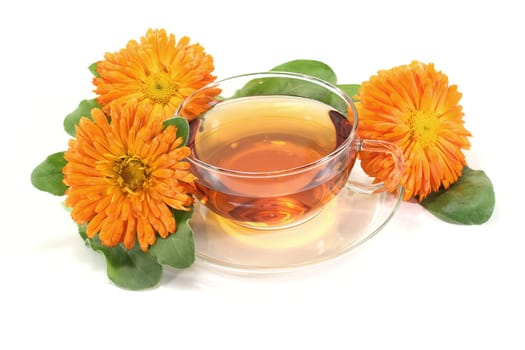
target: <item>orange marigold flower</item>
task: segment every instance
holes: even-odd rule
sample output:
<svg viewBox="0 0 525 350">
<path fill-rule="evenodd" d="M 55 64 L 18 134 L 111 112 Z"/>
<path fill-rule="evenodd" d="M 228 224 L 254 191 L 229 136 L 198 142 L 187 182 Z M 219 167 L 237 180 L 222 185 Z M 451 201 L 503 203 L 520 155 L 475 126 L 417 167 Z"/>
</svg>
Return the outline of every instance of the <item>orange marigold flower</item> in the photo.
<svg viewBox="0 0 525 350">
<path fill-rule="evenodd" d="M 83 116 L 77 128 L 76 139 L 70 140 L 68 151 L 64 154 L 68 164 L 63 168 L 64 183 L 68 186 L 66 204 L 72 208 L 72 217 L 78 224 L 87 224 L 87 234 L 91 239 L 97 234 L 104 245 L 112 247 L 122 243 L 128 249 L 134 248 L 137 237 L 141 249 L 145 251 L 156 242 L 156 231 L 163 239 L 176 231 L 176 224 L 170 208 L 187 211 L 193 202 L 192 194 L 194 177 L 189 171 L 189 163 L 181 161 L 191 153 L 188 147 L 181 147 L 182 138 L 176 136 L 177 130 L 175 126 L 164 127 L 160 118 L 150 118 L 151 108 L 138 108 L 136 104 L 129 104 L 125 106 L 114 105 L 111 109 L 111 123 L 101 109 L 93 109 L 91 113 L 93 121 Z"/>
<path fill-rule="evenodd" d="M 446 189 L 459 178 L 466 163 L 462 150 L 471 147 L 467 137 L 472 135 L 464 127 L 462 107 L 458 104 L 461 97 L 456 85 L 449 85 L 447 76 L 440 71 L 436 71 L 433 64 L 426 64 L 415 61 L 410 64 L 380 71 L 361 86 L 358 96 L 357 107 L 360 115 L 359 134 L 362 138 L 386 140 L 396 144 L 403 152 L 405 159 L 405 168 L 401 181 L 405 188 L 404 200 L 416 197 L 421 201 L 429 194 L 438 190 L 442 187 Z M 364 153 L 360 155 L 364 171 L 378 181 L 385 181 L 386 188 L 392 188 L 393 184 L 388 183 L 388 177 L 393 168 L 391 157 L 380 153 Z"/>
<path fill-rule="evenodd" d="M 106 53 L 102 61 L 97 62 L 97 72 L 99 76 L 94 78 L 93 82 L 96 87 L 97 101 L 103 108 L 105 112 L 109 115 L 111 105 L 118 105 L 125 104 L 133 100 L 138 100 L 139 106 L 152 105 L 152 114 L 157 115 L 164 119 L 170 118 L 184 99 L 198 89 L 212 82 L 217 78 L 210 73 L 214 70 L 213 57 L 206 54 L 203 47 L 198 44 L 189 44 L 190 39 L 184 35 L 178 42 L 173 34 L 167 35 L 165 30 L 153 30 L 149 29 L 145 36 L 141 38 L 139 43 L 134 40 L 130 40 L 126 47 L 115 53 Z M 208 96 L 208 98 L 194 101 L 192 106 L 188 106 L 186 118 L 193 119 L 208 108 L 207 104 L 215 96 Z"/>
</svg>

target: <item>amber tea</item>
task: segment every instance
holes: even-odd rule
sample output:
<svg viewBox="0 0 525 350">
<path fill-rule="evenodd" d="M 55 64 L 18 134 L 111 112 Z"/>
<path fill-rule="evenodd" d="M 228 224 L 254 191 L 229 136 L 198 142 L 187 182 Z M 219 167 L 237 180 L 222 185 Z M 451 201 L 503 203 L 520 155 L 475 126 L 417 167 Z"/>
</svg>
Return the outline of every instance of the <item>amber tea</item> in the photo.
<svg viewBox="0 0 525 350">
<path fill-rule="evenodd" d="M 219 215 L 253 227 L 267 228 L 282 227 L 303 221 L 314 215 L 322 206 L 333 198 L 345 184 L 355 160 L 355 151 L 337 149 L 348 137 L 352 129 L 351 123 L 342 115 L 326 104 L 306 98 L 276 95 L 245 97 L 220 102 L 199 119 L 191 123 L 192 135 L 196 135 L 190 142 L 194 159 L 212 166 L 204 172 L 193 164 L 192 171 L 198 178 L 196 184 L 200 201 Z M 338 154 L 326 157 L 337 150 Z"/>
</svg>

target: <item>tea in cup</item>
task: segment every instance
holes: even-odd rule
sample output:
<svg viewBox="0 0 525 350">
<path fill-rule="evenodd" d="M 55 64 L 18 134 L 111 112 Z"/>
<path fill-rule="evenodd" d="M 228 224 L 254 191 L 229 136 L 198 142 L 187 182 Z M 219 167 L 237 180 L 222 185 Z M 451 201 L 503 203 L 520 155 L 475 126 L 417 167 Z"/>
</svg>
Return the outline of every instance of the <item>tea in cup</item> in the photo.
<svg viewBox="0 0 525 350">
<path fill-rule="evenodd" d="M 193 99 L 202 99 L 214 92 L 219 94 L 209 104 L 209 108 L 190 123 L 190 132 L 188 144 L 192 152 L 187 159 L 191 166 L 191 171 L 196 177 L 197 196 L 201 203 L 217 214 L 238 224 L 252 228 L 265 229 L 285 228 L 302 223 L 315 215 L 345 187 L 359 151 L 387 152 L 393 155 L 397 167 L 393 176 L 399 177 L 403 163 L 401 153 L 395 145 L 383 141 L 361 140 L 357 135 L 358 115 L 352 100 L 334 85 L 313 77 L 293 73 L 277 72 L 263 72 L 243 75 L 221 80 L 197 91 L 186 99 L 177 111 L 177 115 L 184 116 Z"/>
</svg>

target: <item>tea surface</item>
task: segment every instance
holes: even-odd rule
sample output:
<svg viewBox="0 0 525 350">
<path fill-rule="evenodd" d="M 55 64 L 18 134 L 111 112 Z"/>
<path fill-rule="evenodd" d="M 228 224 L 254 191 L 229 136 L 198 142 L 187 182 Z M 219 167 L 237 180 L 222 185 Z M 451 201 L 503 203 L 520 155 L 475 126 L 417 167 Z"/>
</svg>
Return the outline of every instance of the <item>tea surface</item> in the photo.
<svg viewBox="0 0 525 350">
<path fill-rule="evenodd" d="M 198 179 L 197 184 L 200 200 L 217 213 L 234 220 L 258 223 L 262 226 L 282 225 L 313 213 L 336 194 L 344 184 L 355 157 L 345 153 L 315 167 L 299 171 L 302 166 L 318 161 L 333 152 L 347 137 L 352 127 L 347 120 L 329 106 L 317 101 L 297 97 L 281 96 L 256 96 L 221 102 L 207 113 L 200 122 L 200 131 L 191 146 L 197 158 L 210 164 L 217 168 L 246 173 L 247 176 L 231 176 L 216 172 L 203 173 L 198 169 L 193 170 Z M 283 175 L 282 171 L 294 168 L 293 174 Z M 261 176 L 252 176 L 256 172 L 266 173 Z"/>
</svg>

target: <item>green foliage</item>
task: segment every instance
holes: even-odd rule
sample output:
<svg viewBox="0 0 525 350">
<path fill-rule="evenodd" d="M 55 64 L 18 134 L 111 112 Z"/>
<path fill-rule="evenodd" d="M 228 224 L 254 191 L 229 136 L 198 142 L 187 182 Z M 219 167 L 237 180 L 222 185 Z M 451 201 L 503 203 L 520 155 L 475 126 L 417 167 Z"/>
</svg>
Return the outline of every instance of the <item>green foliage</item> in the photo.
<svg viewBox="0 0 525 350">
<path fill-rule="evenodd" d="M 359 84 L 340 84 L 336 86 L 339 87 L 345 94 L 351 98 L 353 102 L 357 102 L 356 95 L 359 92 L 360 86 Z"/>
<path fill-rule="evenodd" d="M 103 246 L 97 235 L 92 239 L 88 238 L 86 234 L 86 226 L 83 225 L 79 227 L 79 234 L 85 241 L 88 246 L 104 255 L 109 279 L 122 288 L 133 290 L 141 290 L 151 288 L 157 285 L 162 277 L 162 266 L 158 263 L 156 258 L 140 250 L 138 243 L 132 250 L 127 250 L 121 245 L 112 248 Z"/>
<path fill-rule="evenodd" d="M 89 100 L 85 100 L 81 101 L 78 107 L 71 113 L 66 116 L 64 120 L 64 128 L 66 132 L 70 135 L 74 137 L 76 135 L 76 131 L 75 127 L 78 123 L 80 119 L 84 116 L 91 119 L 91 110 L 94 108 L 101 108 L 101 106 L 97 103 L 95 99 L 91 99 Z"/>
<path fill-rule="evenodd" d="M 96 77 L 99 77 L 99 75 L 97 71 L 97 64 L 96 62 L 92 64 L 88 67 L 88 68 L 92 74 Z"/>
<path fill-rule="evenodd" d="M 285 77 L 273 77 L 256 79 L 249 82 L 241 89 L 236 93 L 235 97 L 280 94 L 303 97 L 314 99 L 330 105 L 336 109 L 344 115 L 347 115 L 347 106 L 345 101 L 336 94 L 313 82 Z M 335 85 L 337 81 L 336 75 L 332 68 L 320 61 L 299 59 L 287 62 L 272 68 L 271 71 L 297 73 L 313 77 L 331 83 Z M 351 84 L 338 85 L 349 97 L 353 97 L 359 89 L 359 85 Z"/>
<path fill-rule="evenodd" d="M 156 257 L 159 263 L 168 265 L 177 268 L 186 268 L 192 265 L 195 259 L 195 247 L 193 233 L 189 225 L 189 222 L 192 215 L 192 211 L 180 211 L 172 210 L 175 219 L 177 224 L 177 233 L 170 235 L 165 239 L 158 237 L 155 245 L 151 246 L 148 253 Z"/>
<path fill-rule="evenodd" d="M 109 279 L 121 288 L 133 290 L 141 290 L 151 288 L 157 285 L 162 277 L 163 265 L 168 265 L 177 268 L 186 268 L 192 265 L 195 259 L 195 247 L 193 233 L 189 225 L 192 212 L 172 210 L 173 214 L 178 226 L 175 234 L 171 234 L 165 239 L 158 236 L 155 244 L 146 252 L 142 251 L 137 243 L 131 251 L 126 249 L 121 245 L 114 247 L 105 247 L 97 236 L 91 239 L 87 237 L 85 225 L 79 226 L 79 233 L 88 246 L 104 255 Z"/>
<path fill-rule="evenodd" d="M 177 137 L 182 137 L 184 142 L 180 145 L 182 146 L 186 145 L 188 140 L 189 132 L 189 124 L 187 119 L 185 118 L 176 116 L 165 121 L 164 122 L 164 127 L 166 127 L 170 125 L 174 125 L 177 129 Z"/>
<path fill-rule="evenodd" d="M 325 63 L 319 61 L 313 60 L 299 59 L 283 63 L 271 69 L 271 71 L 291 72 L 303 74 L 311 76 L 316 77 L 332 84 L 336 84 L 337 78 L 335 73 L 332 68 Z"/>
<path fill-rule="evenodd" d="M 36 188 L 42 191 L 48 192 L 54 195 L 64 195 L 67 187 L 63 182 L 63 176 L 62 169 L 67 163 L 64 157 L 64 152 L 58 152 L 49 156 L 32 171 L 31 178 L 32 185 Z"/>
<path fill-rule="evenodd" d="M 292 96 L 305 97 L 324 102 L 329 98 L 329 91 L 315 83 L 303 80 L 285 77 L 270 77 L 266 78 L 260 78 L 249 81 L 246 85 L 236 92 L 235 97 L 259 96 L 264 95 L 274 95 L 279 94 Z M 335 74 L 331 68 L 322 62 L 310 60 L 295 60 L 280 65 L 273 68 L 272 71 L 297 73 L 304 74 L 316 77 L 320 79 L 329 79 L 334 83 L 336 79 Z"/>
<path fill-rule="evenodd" d="M 108 278 L 117 285 L 123 288 L 133 290 L 138 290 L 147 289 L 155 286 L 159 283 L 162 276 L 162 265 L 158 263 L 154 257 L 141 251 L 137 244 L 132 250 L 127 250 L 121 245 L 109 250 L 102 250 L 106 260 Z"/>
<path fill-rule="evenodd" d="M 458 181 L 447 189 L 432 194 L 423 200 L 421 204 L 434 215 L 447 222 L 458 224 L 474 225 L 482 224 L 489 220 L 493 212 L 495 205 L 495 195 L 491 181 L 483 171 L 479 170 L 473 170 L 468 167 L 465 167 L 461 176 Z"/>
<path fill-rule="evenodd" d="M 269 77 L 265 78 L 260 78 L 251 80 L 241 89 L 236 92 L 235 97 L 259 96 L 264 95 L 285 95 L 303 97 L 309 98 L 324 102 L 327 98 L 329 91 L 315 83 L 287 77 Z"/>
</svg>

